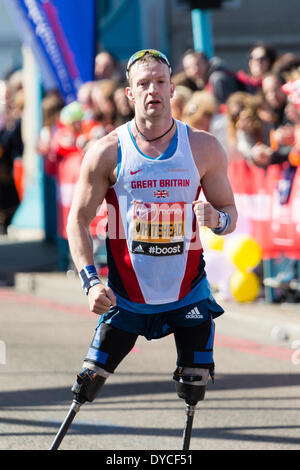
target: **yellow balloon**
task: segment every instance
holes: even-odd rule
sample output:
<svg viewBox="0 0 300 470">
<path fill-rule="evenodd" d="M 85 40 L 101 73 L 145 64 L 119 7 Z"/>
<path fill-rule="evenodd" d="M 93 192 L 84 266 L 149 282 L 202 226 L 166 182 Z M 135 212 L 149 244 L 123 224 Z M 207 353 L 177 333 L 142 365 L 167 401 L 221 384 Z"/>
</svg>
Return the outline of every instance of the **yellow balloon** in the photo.
<svg viewBox="0 0 300 470">
<path fill-rule="evenodd" d="M 251 236 L 247 235 L 237 235 L 226 241 L 226 245 L 224 247 L 224 251 L 227 257 L 235 266 L 242 271 L 255 268 L 261 260 L 262 256 L 262 251 L 259 245 Z"/>
<path fill-rule="evenodd" d="M 235 300 L 242 303 L 245 302 L 250 302 L 256 299 L 259 292 L 260 287 L 260 283 L 258 278 L 256 274 L 252 272 L 245 272 L 238 270 L 236 270 L 230 279 L 229 284 L 229 288 L 231 293 Z"/>
<path fill-rule="evenodd" d="M 214 233 L 209 229 L 207 227 L 207 229 L 203 231 L 205 243 L 208 248 L 212 250 L 215 250 L 222 251 L 224 244 L 225 241 L 223 237 Z"/>
</svg>

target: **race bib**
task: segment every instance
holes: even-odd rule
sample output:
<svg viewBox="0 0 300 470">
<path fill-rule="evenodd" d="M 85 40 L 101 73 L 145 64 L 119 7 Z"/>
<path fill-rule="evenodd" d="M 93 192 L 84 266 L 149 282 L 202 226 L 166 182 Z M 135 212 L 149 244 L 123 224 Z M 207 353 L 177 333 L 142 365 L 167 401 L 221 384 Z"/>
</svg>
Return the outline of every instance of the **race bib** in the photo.
<svg viewBox="0 0 300 470">
<path fill-rule="evenodd" d="M 140 254 L 152 256 L 170 256 L 184 253 L 184 238 L 185 216 L 185 202 L 167 203 L 147 203 L 134 201 L 132 250 L 133 254 Z"/>
</svg>

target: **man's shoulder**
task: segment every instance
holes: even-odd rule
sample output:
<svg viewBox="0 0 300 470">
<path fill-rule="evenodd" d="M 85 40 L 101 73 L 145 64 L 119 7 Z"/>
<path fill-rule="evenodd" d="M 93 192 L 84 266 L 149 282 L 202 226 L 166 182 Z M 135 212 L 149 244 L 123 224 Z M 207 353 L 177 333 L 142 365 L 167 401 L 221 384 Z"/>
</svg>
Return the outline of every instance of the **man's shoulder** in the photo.
<svg viewBox="0 0 300 470">
<path fill-rule="evenodd" d="M 95 149 L 97 149 L 102 152 L 108 152 L 115 149 L 118 143 L 118 136 L 116 130 L 113 130 L 108 134 L 102 137 L 95 142 Z"/>
<path fill-rule="evenodd" d="M 118 138 L 117 134 L 115 130 L 113 130 L 113 131 L 97 140 L 92 145 L 87 153 L 88 154 L 93 155 L 94 158 L 98 157 L 99 158 L 107 158 L 111 156 L 113 157 L 116 153 L 117 155 Z"/>
<path fill-rule="evenodd" d="M 189 129 L 189 135 L 191 143 L 195 142 L 197 144 L 201 143 L 201 145 L 218 145 L 218 140 L 214 135 L 209 132 L 195 128 L 190 126 Z"/>
<path fill-rule="evenodd" d="M 202 165 L 206 168 L 216 167 L 215 165 L 226 163 L 227 160 L 226 153 L 223 146 L 217 138 L 211 133 L 193 128 L 190 128 L 189 135 L 190 143 L 192 151 L 196 164 Z"/>
<path fill-rule="evenodd" d="M 85 165 L 91 170 L 104 171 L 110 173 L 117 164 L 118 152 L 118 139 L 117 134 L 114 129 L 113 131 L 94 142 L 90 148 L 89 148 L 84 157 Z"/>
</svg>

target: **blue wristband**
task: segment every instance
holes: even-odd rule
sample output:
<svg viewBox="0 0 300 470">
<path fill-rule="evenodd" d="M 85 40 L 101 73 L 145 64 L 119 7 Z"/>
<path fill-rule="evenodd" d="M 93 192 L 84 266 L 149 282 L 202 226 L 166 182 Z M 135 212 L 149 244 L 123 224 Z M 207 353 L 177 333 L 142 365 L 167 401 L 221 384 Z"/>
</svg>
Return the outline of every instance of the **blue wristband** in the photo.
<svg viewBox="0 0 300 470">
<path fill-rule="evenodd" d="M 230 216 L 227 212 L 223 211 L 217 211 L 220 213 L 224 214 L 225 218 L 226 219 L 224 224 L 220 227 L 213 229 L 212 230 L 215 234 L 220 235 L 226 231 L 230 225 L 231 224 L 231 220 Z"/>
<path fill-rule="evenodd" d="M 95 285 L 101 283 L 100 279 L 97 272 L 96 267 L 93 265 L 88 265 L 79 272 L 79 276 L 81 280 L 82 284 L 82 286 L 87 296 L 90 288 Z"/>
</svg>

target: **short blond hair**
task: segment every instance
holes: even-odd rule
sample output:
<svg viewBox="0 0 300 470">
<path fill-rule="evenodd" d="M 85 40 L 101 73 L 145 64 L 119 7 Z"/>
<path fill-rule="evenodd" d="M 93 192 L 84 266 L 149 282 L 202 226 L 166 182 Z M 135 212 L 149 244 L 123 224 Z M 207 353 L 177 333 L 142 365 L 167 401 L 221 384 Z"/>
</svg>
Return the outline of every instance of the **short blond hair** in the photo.
<svg viewBox="0 0 300 470">
<path fill-rule="evenodd" d="M 131 73 L 133 67 L 137 64 L 143 64 L 148 63 L 152 61 L 155 61 L 165 65 L 168 67 L 165 61 L 161 58 L 157 56 L 151 55 L 150 53 L 146 53 L 144 56 L 134 62 L 130 67 L 128 71 L 128 80 L 129 86 L 132 86 L 132 82 Z"/>
</svg>

